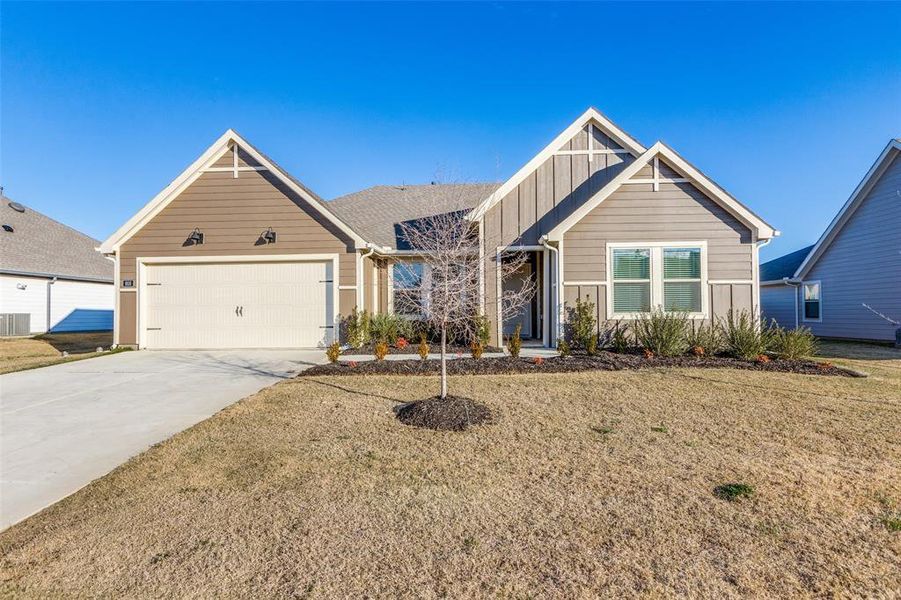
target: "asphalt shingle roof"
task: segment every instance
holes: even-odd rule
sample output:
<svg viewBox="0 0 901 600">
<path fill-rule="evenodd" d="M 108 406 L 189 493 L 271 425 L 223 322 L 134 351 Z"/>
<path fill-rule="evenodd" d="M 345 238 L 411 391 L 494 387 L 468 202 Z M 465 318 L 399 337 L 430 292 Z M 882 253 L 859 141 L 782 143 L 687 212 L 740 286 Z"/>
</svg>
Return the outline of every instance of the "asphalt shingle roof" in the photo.
<svg viewBox="0 0 901 600">
<path fill-rule="evenodd" d="M 26 206 L 23 213 L 10 208 L 10 198 L 1 196 L 0 224 L 11 227 L 13 231 L 0 230 L 0 271 L 9 271 L 42 274 L 53 276 L 82 278 L 113 281 L 114 273 L 113 263 L 94 249 L 101 243 Z"/>
<path fill-rule="evenodd" d="M 771 281 L 780 280 L 786 277 L 792 277 L 814 246 L 811 245 L 767 262 L 760 265 L 760 281 Z"/>
<path fill-rule="evenodd" d="M 327 203 L 328 207 L 341 219 L 368 241 L 393 248 L 403 245 L 403 240 L 398 239 L 398 224 L 439 214 L 471 209 L 501 186 L 497 183 L 476 183 L 472 184 L 446 184 L 383 186 L 375 186 L 337 198 Z"/>
</svg>

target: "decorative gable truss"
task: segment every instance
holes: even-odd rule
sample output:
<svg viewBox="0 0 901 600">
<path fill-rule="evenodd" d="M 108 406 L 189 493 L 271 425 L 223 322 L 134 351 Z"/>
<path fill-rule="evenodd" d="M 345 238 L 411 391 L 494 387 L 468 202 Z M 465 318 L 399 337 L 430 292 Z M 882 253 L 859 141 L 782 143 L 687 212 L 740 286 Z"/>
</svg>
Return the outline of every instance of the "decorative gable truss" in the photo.
<svg viewBox="0 0 901 600">
<path fill-rule="evenodd" d="M 129 239 L 158 214 L 202 175 L 207 172 L 231 172 L 235 178 L 239 178 L 241 172 L 256 171 L 269 171 L 308 204 L 311 210 L 320 214 L 351 239 L 357 248 L 362 249 L 367 247 L 365 240 L 345 223 L 336 217 L 313 192 L 288 174 L 250 144 L 233 130 L 229 129 L 186 169 L 100 246 L 100 252 L 104 254 L 114 254 Z"/>
</svg>

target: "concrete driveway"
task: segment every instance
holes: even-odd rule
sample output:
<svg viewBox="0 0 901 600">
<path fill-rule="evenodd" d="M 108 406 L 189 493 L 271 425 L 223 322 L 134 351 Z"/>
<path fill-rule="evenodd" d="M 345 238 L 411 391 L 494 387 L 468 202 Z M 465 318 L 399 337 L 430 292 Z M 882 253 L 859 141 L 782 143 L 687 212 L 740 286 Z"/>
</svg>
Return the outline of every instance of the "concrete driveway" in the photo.
<svg viewBox="0 0 901 600">
<path fill-rule="evenodd" d="M 6 528 L 70 494 L 153 445 L 206 418 L 238 400 L 325 359 L 323 351 L 256 351 L 128 352 L 0 376 L 0 529 Z"/>
</svg>

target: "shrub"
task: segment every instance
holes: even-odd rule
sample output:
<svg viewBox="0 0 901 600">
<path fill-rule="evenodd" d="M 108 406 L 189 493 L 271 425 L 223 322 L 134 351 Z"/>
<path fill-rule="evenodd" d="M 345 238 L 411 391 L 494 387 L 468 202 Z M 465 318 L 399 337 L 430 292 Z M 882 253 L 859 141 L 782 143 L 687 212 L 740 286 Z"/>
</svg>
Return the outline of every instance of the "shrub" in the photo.
<svg viewBox="0 0 901 600">
<path fill-rule="evenodd" d="M 735 501 L 743 497 L 749 497 L 753 495 L 754 489 L 752 486 L 742 483 L 726 483 L 718 486 L 714 488 L 714 495 L 719 498 L 730 501 Z"/>
<path fill-rule="evenodd" d="M 658 308 L 649 313 L 643 314 L 634 322 L 636 340 L 641 346 L 659 356 L 675 356 L 683 354 L 688 348 L 687 335 L 688 321 L 687 314 L 680 312 L 666 312 Z"/>
<path fill-rule="evenodd" d="M 724 347 L 727 352 L 735 357 L 747 360 L 754 360 L 758 356 L 765 353 L 772 344 L 772 330 L 764 325 L 759 319 L 747 310 L 743 310 L 737 313 L 731 309 L 725 319 L 721 319 L 719 323 Z"/>
<path fill-rule="evenodd" d="M 347 317 L 345 322 L 348 344 L 354 348 L 359 348 L 370 341 L 370 326 L 371 316 L 365 309 L 359 312 L 355 306 L 351 314 Z"/>
<path fill-rule="evenodd" d="M 480 359 L 482 356 L 484 351 L 484 347 L 481 343 L 477 341 L 473 341 L 470 345 L 471 354 L 474 359 Z"/>
<path fill-rule="evenodd" d="M 558 340 L 557 346 L 557 350 L 560 356 L 565 358 L 571 355 L 571 349 L 569 345 L 566 340 L 562 338 Z"/>
<path fill-rule="evenodd" d="M 380 361 L 384 359 L 389 353 L 389 346 L 387 342 L 381 341 L 383 342 L 377 342 L 374 347 L 374 355 L 376 359 Z"/>
<path fill-rule="evenodd" d="M 397 341 L 396 342 L 396 346 L 397 348 L 402 350 L 406 348 L 409 344 L 409 343 L 405 337 L 398 337 Z"/>
<path fill-rule="evenodd" d="M 376 342 L 386 343 L 391 345 L 395 344 L 399 336 L 399 330 L 401 326 L 400 317 L 392 314 L 378 314 L 371 317 L 369 326 L 371 339 Z"/>
<path fill-rule="evenodd" d="M 491 328 L 491 322 L 485 315 L 480 315 L 475 318 L 475 340 L 484 347 L 488 346 L 490 342 Z"/>
<path fill-rule="evenodd" d="M 569 309 L 569 325 L 573 342 L 579 347 L 592 354 L 597 350 L 597 341 L 596 328 L 597 324 L 595 304 L 589 300 L 584 301 L 577 297 L 575 307 Z M 595 351 L 588 351 L 592 344 Z"/>
<path fill-rule="evenodd" d="M 395 316 L 398 339 L 403 338 L 406 340 L 414 338 L 418 329 L 424 325 L 422 322 L 411 319 Z"/>
<path fill-rule="evenodd" d="M 764 354 L 759 354 L 755 359 L 756 362 L 760 364 L 765 364 L 770 362 L 770 359 L 768 355 Z"/>
<path fill-rule="evenodd" d="M 330 363 L 337 363 L 341 354 L 341 350 L 340 343 L 336 341 L 329 345 L 326 352 L 327 358 Z"/>
<path fill-rule="evenodd" d="M 628 330 L 627 326 L 618 320 L 613 329 L 611 337 L 611 345 L 614 351 L 618 353 L 625 353 L 628 349 L 630 345 Z"/>
<path fill-rule="evenodd" d="M 816 354 L 816 340 L 810 329 L 805 327 L 801 327 L 794 329 L 784 329 L 780 327 L 773 327 L 773 341 L 772 348 L 778 358 L 790 360 L 796 360 Z"/>
<path fill-rule="evenodd" d="M 517 358 L 519 357 L 522 343 L 521 334 L 522 324 L 517 324 L 515 329 L 513 335 L 508 338 L 508 349 L 512 357 Z"/>
<path fill-rule="evenodd" d="M 418 353 L 420 357 L 423 361 L 427 360 L 430 349 L 429 345 L 427 342 L 427 335 L 424 333 L 420 333 L 420 341 L 418 347 Z"/>
<path fill-rule="evenodd" d="M 544 362 L 544 358 L 540 356 L 536 356 L 533 360 L 534 364 L 539 366 L 543 364 Z"/>
<path fill-rule="evenodd" d="M 723 349 L 722 336 L 719 328 L 713 325 L 702 322 L 691 321 L 690 326 L 686 330 L 686 339 L 687 345 L 691 351 L 696 356 L 713 355 L 718 353 Z"/>
</svg>

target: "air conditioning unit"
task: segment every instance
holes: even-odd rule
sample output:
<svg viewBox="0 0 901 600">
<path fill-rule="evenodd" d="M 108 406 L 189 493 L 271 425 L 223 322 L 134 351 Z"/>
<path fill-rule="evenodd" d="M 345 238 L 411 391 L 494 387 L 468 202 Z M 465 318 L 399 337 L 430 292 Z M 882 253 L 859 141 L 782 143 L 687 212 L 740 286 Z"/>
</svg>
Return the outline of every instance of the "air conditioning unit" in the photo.
<svg viewBox="0 0 901 600">
<path fill-rule="evenodd" d="M 31 313 L 0 313 L 0 336 L 4 337 L 11 336 L 28 336 L 31 332 L 30 321 Z"/>
</svg>

